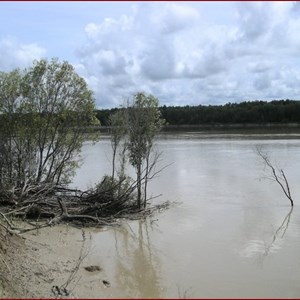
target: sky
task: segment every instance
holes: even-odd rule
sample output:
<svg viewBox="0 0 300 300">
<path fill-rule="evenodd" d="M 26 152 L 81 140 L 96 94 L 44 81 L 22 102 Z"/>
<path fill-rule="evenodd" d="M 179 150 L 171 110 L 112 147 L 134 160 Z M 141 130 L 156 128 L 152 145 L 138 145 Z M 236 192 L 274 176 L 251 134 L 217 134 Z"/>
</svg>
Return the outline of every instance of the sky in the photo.
<svg viewBox="0 0 300 300">
<path fill-rule="evenodd" d="M 161 105 L 214 105 L 255 100 L 300 99 L 300 2 L 286 1 L 260 2 L 229 1 L 225 2 L 163 1 L 159 2 L 131 1 L 105 2 L 66 2 L 62 1 L 50 2 L 20 2 L 0 1 L 0 71 L 8 72 L 16 68 L 26 68 L 31 66 L 35 59 L 58 57 L 61 61 L 66 60 L 73 65 L 77 73 L 87 81 L 89 87 L 94 93 L 97 108 L 110 108 L 120 106 L 137 92 L 151 93 L 159 99 Z"/>
</svg>

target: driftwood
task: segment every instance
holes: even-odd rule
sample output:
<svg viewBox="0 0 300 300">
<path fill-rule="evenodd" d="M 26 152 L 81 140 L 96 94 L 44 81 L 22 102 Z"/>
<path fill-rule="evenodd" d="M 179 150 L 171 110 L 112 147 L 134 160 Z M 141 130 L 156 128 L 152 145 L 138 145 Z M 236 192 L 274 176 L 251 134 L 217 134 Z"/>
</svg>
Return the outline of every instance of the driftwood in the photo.
<svg viewBox="0 0 300 300">
<path fill-rule="evenodd" d="M 76 189 L 72 189 L 62 186 L 55 186 L 50 185 L 48 189 L 44 185 L 39 190 L 37 186 L 30 188 L 31 192 L 26 197 L 18 195 L 17 190 L 14 191 L 14 202 L 10 201 L 12 195 L 6 194 L 2 202 L 0 199 L 0 220 L 2 219 L 2 225 L 14 232 L 22 233 L 39 228 L 55 225 L 61 223 L 67 223 L 71 225 L 82 227 L 94 226 L 95 227 L 107 226 L 119 224 L 119 220 L 123 218 L 130 219 L 137 219 L 144 218 L 156 211 L 161 211 L 169 206 L 169 202 L 154 206 L 149 206 L 145 208 L 139 209 L 136 204 L 134 197 L 135 181 L 123 188 L 122 192 L 116 195 L 116 191 L 124 182 L 120 181 L 110 185 L 107 190 L 96 188 L 85 191 Z M 27 222 L 32 226 L 27 228 L 20 228 L 13 224 L 13 219 L 17 217 Z"/>
</svg>

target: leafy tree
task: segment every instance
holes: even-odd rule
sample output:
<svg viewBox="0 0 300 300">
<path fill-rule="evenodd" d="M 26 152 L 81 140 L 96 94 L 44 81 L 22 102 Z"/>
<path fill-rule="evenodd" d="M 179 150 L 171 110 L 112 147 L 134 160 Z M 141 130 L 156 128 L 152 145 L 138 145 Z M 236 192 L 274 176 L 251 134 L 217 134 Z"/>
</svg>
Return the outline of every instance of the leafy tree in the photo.
<svg viewBox="0 0 300 300">
<path fill-rule="evenodd" d="M 20 117 L 19 104 L 21 97 L 21 87 L 22 75 L 19 70 L 15 70 L 9 73 L 0 73 L 0 130 L 1 134 L 0 145 L 0 181 L 1 187 L 10 188 L 15 184 L 19 184 L 22 176 L 21 175 L 22 163 L 20 162 L 21 158 L 26 156 L 26 152 L 24 142 L 26 141 L 18 133 L 21 129 L 21 121 Z M 15 182 L 17 176 L 18 182 Z M 28 141 L 30 138 L 28 135 Z"/>
<path fill-rule="evenodd" d="M 129 161 L 136 171 L 137 179 L 137 204 L 140 209 L 142 205 L 142 192 L 143 172 L 145 172 L 145 191 L 147 188 L 147 181 L 150 169 L 149 160 L 153 145 L 153 141 L 155 136 L 160 130 L 163 124 L 158 106 L 159 102 L 158 99 L 151 95 L 146 95 L 143 93 L 137 93 L 134 97 L 131 105 L 127 109 L 128 118 L 127 125 L 128 142 L 127 145 Z M 143 205 L 146 206 L 146 199 L 144 199 Z M 142 165 L 146 165 L 144 171 Z"/>
<path fill-rule="evenodd" d="M 8 159 L 6 166 L 2 166 L 1 183 L 8 182 L 16 188 L 21 188 L 22 193 L 29 190 L 31 185 L 38 185 L 42 183 L 59 184 L 68 182 L 77 164 L 76 158 L 81 148 L 86 126 L 97 123 L 94 113 L 95 107 L 92 94 L 83 78 L 79 77 L 72 66 L 67 62 L 59 62 L 56 58 L 49 61 L 44 59 L 34 62 L 33 66 L 21 73 L 17 70 L 7 74 L 1 73 L 0 90 L 0 97 L 1 129 L 2 142 L 1 147 L 5 149 L 5 155 Z M 1 156 L 1 164 L 3 165 L 5 157 Z M 13 149 L 10 156 L 9 149 Z"/>
<path fill-rule="evenodd" d="M 132 199 L 131 195 L 136 189 L 137 195 L 137 204 L 138 208 L 145 207 L 147 198 L 147 188 L 148 180 L 152 178 L 154 172 L 154 167 L 158 160 L 159 154 L 153 151 L 153 144 L 155 136 L 160 130 L 164 122 L 158 107 L 158 99 L 151 95 L 147 95 L 142 92 L 135 94 L 131 102 L 128 101 L 127 106 L 113 112 L 110 116 L 111 136 L 111 143 L 113 151 L 112 165 L 113 165 L 111 181 L 116 187 L 120 186 L 124 183 L 132 181 L 125 173 L 125 166 L 128 161 L 134 168 L 136 172 L 136 179 L 127 190 L 125 189 L 127 195 L 118 194 L 124 199 Z M 116 163 L 116 158 L 117 150 L 122 145 L 120 153 L 121 161 L 120 169 L 118 173 L 119 177 L 115 181 Z M 144 194 L 142 195 L 143 190 Z"/>
</svg>

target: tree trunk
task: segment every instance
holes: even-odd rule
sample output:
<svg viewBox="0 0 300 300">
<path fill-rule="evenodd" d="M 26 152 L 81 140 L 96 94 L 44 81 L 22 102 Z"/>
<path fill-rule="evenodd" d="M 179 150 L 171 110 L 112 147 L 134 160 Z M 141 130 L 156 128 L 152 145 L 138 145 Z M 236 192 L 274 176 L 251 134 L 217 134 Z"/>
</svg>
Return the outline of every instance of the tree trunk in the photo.
<svg viewBox="0 0 300 300">
<path fill-rule="evenodd" d="M 115 167 L 116 153 L 117 148 L 115 147 L 113 147 L 113 151 L 112 166 L 112 182 L 114 181 L 115 171 Z"/>
<path fill-rule="evenodd" d="M 142 195 L 141 190 L 141 164 L 139 164 L 137 168 L 137 204 L 139 209 L 141 209 L 141 193 Z"/>
<path fill-rule="evenodd" d="M 150 148 L 147 154 L 146 161 L 146 170 L 144 186 L 144 201 L 143 205 L 144 209 L 146 207 L 147 195 L 147 188 L 149 172 L 149 164 L 150 154 L 151 148 Z"/>
</svg>

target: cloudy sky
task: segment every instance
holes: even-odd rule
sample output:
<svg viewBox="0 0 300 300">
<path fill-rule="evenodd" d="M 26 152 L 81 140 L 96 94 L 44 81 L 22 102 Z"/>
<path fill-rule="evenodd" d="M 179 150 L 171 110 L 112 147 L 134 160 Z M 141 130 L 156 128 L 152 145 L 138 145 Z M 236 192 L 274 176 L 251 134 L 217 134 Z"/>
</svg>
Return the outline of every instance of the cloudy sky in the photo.
<svg viewBox="0 0 300 300">
<path fill-rule="evenodd" d="M 219 104 L 249 100 L 300 99 L 300 2 L 124 2 L 4 2 L 0 1 L 0 71 L 9 71 L 17 67 L 23 68 L 31 66 L 33 59 L 58 57 L 73 64 L 77 72 L 86 79 L 95 96 L 97 107 L 106 108 L 118 106 L 138 91 L 150 93 L 158 97 L 162 105 L 184 105 Z"/>
</svg>

